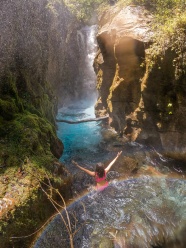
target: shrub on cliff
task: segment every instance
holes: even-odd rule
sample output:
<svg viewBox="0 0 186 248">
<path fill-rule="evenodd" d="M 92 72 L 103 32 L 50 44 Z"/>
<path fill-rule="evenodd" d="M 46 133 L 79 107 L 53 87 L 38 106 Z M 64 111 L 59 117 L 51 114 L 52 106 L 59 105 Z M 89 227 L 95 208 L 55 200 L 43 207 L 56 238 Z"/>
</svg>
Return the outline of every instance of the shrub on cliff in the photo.
<svg viewBox="0 0 186 248">
<path fill-rule="evenodd" d="M 186 30 L 186 13 L 185 9 L 186 5 L 186 2 L 182 0 L 151 0 L 153 1 L 145 0 L 118 0 L 117 5 L 121 7 L 132 4 L 144 6 L 153 14 L 154 18 L 153 17 L 152 27 L 154 34 L 153 43 L 148 51 L 147 50 L 148 56 L 148 60 L 147 62 L 150 69 L 156 64 L 163 59 L 166 50 L 170 49 L 175 55 L 175 59 L 173 61 L 173 65 L 175 68 L 175 79 L 178 80 L 184 76 L 186 72 L 186 51 L 185 53 L 186 45 L 186 34 L 185 36 Z"/>
<path fill-rule="evenodd" d="M 78 19 L 85 22 L 89 21 L 89 20 L 96 12 L 100 6 L 100 5 L 104 5 L 110 3 L 108 2 L 112 2 L 108 0 L 79 0 L 78 2 L 75 0 L 64 0 L 66 4 L 72 12 L 73 14 L 77 16 Z"/>
</svg>

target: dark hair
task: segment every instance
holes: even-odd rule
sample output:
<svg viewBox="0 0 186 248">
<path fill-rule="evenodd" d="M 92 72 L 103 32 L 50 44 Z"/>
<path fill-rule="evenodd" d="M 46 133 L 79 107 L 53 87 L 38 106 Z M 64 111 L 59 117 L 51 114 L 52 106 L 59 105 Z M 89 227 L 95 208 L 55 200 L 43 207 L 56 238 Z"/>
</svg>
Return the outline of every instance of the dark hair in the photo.
<svg viewBox="0 0 186 248">
<path fill-rule="evenodd" d="M 96 167 L 95 171 L 98 177 L 101 178 L 105 175 L 105 171 L 102 163 L 98 163 L 96 166 Z"/>
</svg>

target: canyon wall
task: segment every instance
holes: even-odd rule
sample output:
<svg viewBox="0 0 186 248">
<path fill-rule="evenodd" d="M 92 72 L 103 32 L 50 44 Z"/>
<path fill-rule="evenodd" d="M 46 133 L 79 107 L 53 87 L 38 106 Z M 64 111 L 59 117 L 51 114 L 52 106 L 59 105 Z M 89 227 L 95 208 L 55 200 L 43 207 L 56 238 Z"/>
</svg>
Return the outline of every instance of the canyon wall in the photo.
<svg viewBox="0 0 186 248">
<path fill-rule="evenodd" d="M 76 94 L 74 85 L 78 76 L 79 50 L 77 39 L 77 29 L 81 27 L 77 20 L 69 11 L 62 1 L 50 1 L 44 0 L 40 1 L 34 0 L 30 1 L 20 0 L 16 1 L 7 0 L 3 0 L 1 4 L 0 20 L 2 24 L 0 30 L 1 34 L 0 47 L 1 45 L 0 58 L 0 96 L 1 124 L 0 133 L 3 138 L 2 147 L 7 139 L 11 142 L 17 143 L 18 146 L 25 147 L 24 155 L 29 155 L 28 149 L 37 154 L 49 149 L 58 158 L 61 156 L 63 148 L 61 142 L 56 138 L 55 123 L 55 116 L 58 108 L 63 103 Z M 1 148 L 2 157 L 7 157 L 1 163 L 8 163 L 7 156 L 10 157 L 6 150 Z M 41 131 L 35 130 L 34 134 L 30 131 L 30 127 L 36 129 L 36 126 L 43 129 Z M 26 130 L 27 135 L 15 134 L 21 132 L 21 129 Z M 29 137 L 34 135 L 36 139 L 28 141 Z M 38 118 L 44 122 L 39 124 Z M 48 128 L 44 123 L 48 123 Z M 19 123 L 22 127 L 18 127 Z"/>
<path fill-rule="evenodd" d="M 63 150 L 63 144 L 57 137 L 55 119 L 58 107 L 75 95 L 75 90 L 74 83 L 80 83 L 75 81 L 79 72 L 78 68 L 80 53 L 77 41 L 77 30 L 81 28 L 81 24 L 77 20 L 69 11 L 62 1 L 56 0 L 2 0 L 0 11 L 1 32 L 0 43 L 0 154 L 0 239 L 1 247 L 27 247 L 33 238 L 23 239 L 11 240 L 10 236 L 21 236 L 30 234 L 38 229 L 50 215 L 54 210 L 45 194 L 40 187 L 40 183 L 46 183 L 50 179 L 52 186 L 58 188 L 65 198 L 70 198 L 70 193 L 71 177 L 62 164 L 59 163 L 57 159 L 61 157 Z M 59 196 L 55 199 L 59 200 Z"/>
<path fill-rule="evenodd" d="M 175 76 L 175 67 L 173 67 L 173 61 L 175 57 L 174 51 L 167 48 L 162 58 L 152 68 L 151 61 L 147 60 L 149 48 L 152 43 L 152 37 L 151 24 L 153 16 L 143 7 L 133 5 L 124 8 L 113 6 L 101 16 L 97 38 L 99 46 L 99 50 L 95 59 L 94 67 L 97 75 L 97 88 L 99 92 L 99 98 L 96 105 L 96 112 L 97 116 L 108 113 L 110 117 L 110 124 L 121 136 L 124 134 L 128 136 L 129 140 L 142 142 L 142 143 L 154 146 L 172 157 L 186 161 L 186 122 L 185 118 L 186 110 L 186 92 L 185 88 L 186 80 L 183 76 L 179 81 Z"/>
</svg>

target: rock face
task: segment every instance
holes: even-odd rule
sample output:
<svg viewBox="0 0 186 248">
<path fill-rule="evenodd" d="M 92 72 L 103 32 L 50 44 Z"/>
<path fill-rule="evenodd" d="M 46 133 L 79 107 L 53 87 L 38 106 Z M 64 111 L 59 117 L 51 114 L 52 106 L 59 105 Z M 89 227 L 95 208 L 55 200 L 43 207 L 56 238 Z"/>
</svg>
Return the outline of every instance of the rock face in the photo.
<svg viewBox="0 0 186 248">
<path fill-rule="evenodd" d="M 72 97 L 75 93 L 73 82 L 78 73 L 78 67 L 79 53 L 77 41 L 77 30 L 80 26 L 77 20 L 72 15 L 62 1 L 54 0 L 19 0 L 15 1 L 9 0 L 2 0 L 0 11 L 0 31 L 1 35 L 0 42 L 0 131 L 0 197 L 2 200 L 0 203 L 0 213 L 2 220 L 0 223 L 0 239 L 1 247 L 12 247 L 10 238 L 16 230 L 16 236 L 20 236 L 23 230 L 28 234 L 37 229 L 35 224 L 32 218 L 34 214 L 30 209 L 29 198 L 33 203 L 33 211 L 41 213 L 44 218 L 38 216 L 37 227 L 40 226 L 53 211 L 53 208 L 46 207 L 47 214 L 42 214 L 42 210 L 39 184 L 35 177 L 40 177 L 42 171 L 48 175 L 50 173 L 50 179 L 59 190 L 64 189 L 68 195 L 66 198 L 70 196 L 70 181 L 64 182 L 71 177 L 53 166 L 56 159 L 61 157 L 63 150 L 63 144 L 56 136 L 55 118 L 58 107 L 63 102 L 68 101 L 68 96 Z M 16 203 L 11 205 L 11 209 L 16 209 L 16 214 L 10 214 L 9 208 L 5 206 L 6 201 Z M 22 240 L 21 244 L 17 243 L 14 247 L 28 247 L 27 242 Z M 29 157 L 30 163 L 32 174 L 24 163 Z M 20 223 L 20 216 L 25 216 Z M 35 186 L 31 183 L 36 180 Z M 40 181 L 45 181 L 43 176 Z M 2 214 L 2 203 L 4 207 Z M 24 182 L 21 186 L 22 179 Z M 59 182 L 55 184 L 55 180 Z"/>
<path fill-rule="evenodd" d="M 141 66 L 146 60 L 148 48 L 152 42 L 152 33 L 150 27 L 152 16 L 145 8 L 137 6 L 129 6 L 122 9 L 114 6 L 110 10 L 103 14 L 100 20 L 100 26 L 97 37 L 98 43 L 100 48 L 95 59 L 94 67 L 97 74 L 97 86 L 100 96 L 96 107 L 97 115 L 101 115 L 108 112 L 110 117 L 110 125 L 114 127 L 121 135 L 124 133 L 132 140 L 134 140 L 155 146 L 160 149 L 164 149 L 165 152 L 174 157 L 186 160 L 186 123 L 184 119 L 186 110 L 185 95 L 185 78 L 182 81 L 176 82 L 173 64 L 174 53 L 168 50 L 165 53 L 159 64 L 150 69 L 148 62 L 145 66 Z"/>
<path fill-rule="evenodd" d="M 11 156 L 7 149 L 9 142 L 16 141 L 15 147 L 20 145 L 37 154 L 40 154 L 43 146 L 43 151 L 50 150 L 58 159 L 61 155 L 64 148 L 57 138 L 55 130 L 55 117 L 58 107 L 72 96 L 75 95 L 75 90 L 74 83 L 78 73 L 79 48 L 77 42 L 77 30 L 80 26 L 77 21 L 72 15 L 62 1 L 32 0 L 33 1 L 21 0 L 15 1 L 3 0 L 1 4 L 0 20 L 2 24 L 0 28 L 1 36 L 0 44 L 1 48 L 0 61 L 0 104 L 1 118 L 0 133 L 3 138 L 2 144 L 0 142 L 2 156 Z M 29 156 L 30 152 L 21 152 L 19 153 Z M 19 133 L 18 138 L 14 138 L 15 133 Z M 7 147 L 3 144 L 8 140 Z M 25 130 L 21 135 L 21 130 Z M 5 163 L 4 158 L 1 163 Z M 30 138 L 32 136 L 33 143 Z M 28 138 L 29 142 L 25 142 Z"/>
<path fill-rule="evenodd" d="M 38 2 L 37 0 L 29 1 L 19 0 L 15 2 L 8 0 L 3 0 L 1 4 L 1 12 L 0 17 L 2 25 L 1 26 L 1 39 L 0 43 L 1 47 L 0 68 L 0 77 L 8 72 L 13 73 L 19 73 L 19 77 L 29 78 L 29 79 L 33 85 L 39 84 L 34 91 L 39 93 L 37 88 L 44 86 L 46 82 L 50 82 L 55 92 L 61 99 L 66 97 L 67 90 L 73 94 L 73 83 L 77 77 L 78 71 L 78 63 L 79 53 L 77 41 L 77 29 L 81 27 L 77 20 L 72 15 L 62 1 L 51 1 L 43 0 Z"/>
</svg>

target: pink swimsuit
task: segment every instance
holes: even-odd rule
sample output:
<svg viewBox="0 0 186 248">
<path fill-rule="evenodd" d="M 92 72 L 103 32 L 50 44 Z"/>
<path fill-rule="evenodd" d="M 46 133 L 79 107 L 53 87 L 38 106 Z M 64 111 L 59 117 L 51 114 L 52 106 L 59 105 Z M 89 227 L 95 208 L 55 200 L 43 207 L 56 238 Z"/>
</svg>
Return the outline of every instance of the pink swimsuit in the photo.
<svg viewBox="0 0 186 248">
<path fill-rule="evenodd" d="M 97 184 L 96 186 L 97 190 L 102 191 L 104 189 L 108 186 L 108 182 L 104 180 L 106 180 L 106 171 L 104 175 L 102 178 L 99 178 L 97 174 L 96 173 L 95 179 L 96 183 L 98 183 L 104 181 L 105 181 L 105 184 L 103 185 L 99 185 Z"/>
</svg>

